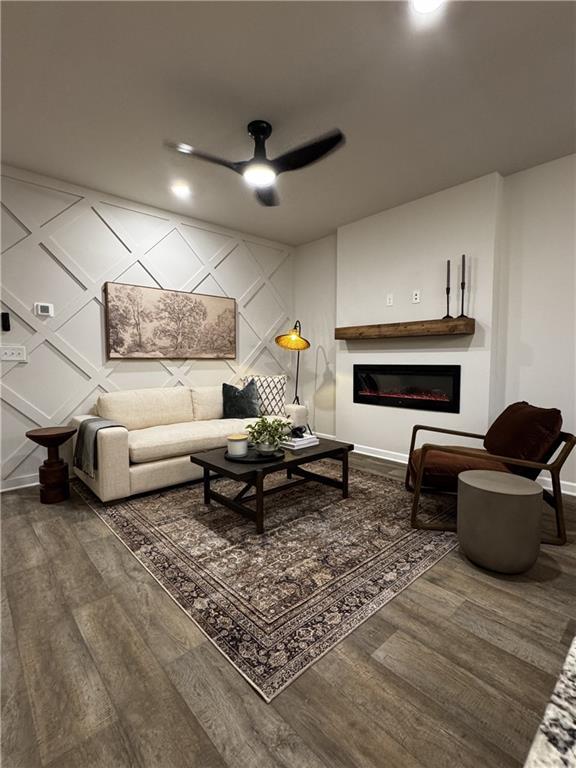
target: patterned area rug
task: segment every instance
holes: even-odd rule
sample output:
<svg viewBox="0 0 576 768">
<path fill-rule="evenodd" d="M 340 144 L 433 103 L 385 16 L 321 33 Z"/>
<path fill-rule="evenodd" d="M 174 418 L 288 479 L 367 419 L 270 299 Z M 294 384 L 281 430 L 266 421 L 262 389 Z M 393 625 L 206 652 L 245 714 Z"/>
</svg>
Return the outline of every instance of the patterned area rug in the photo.
<svg viewBox="0 0 576 768">
<path fill-rule="evenodd" d="M 209 507 L 203 506 L 201 485 L 184 486 L 115 503 L 101 503 L 78 481 L 74 487 L 217 647 L 268 702 L 314 662 L 456 546 L 455 534 L 412 530 L 409 524 L 411 496 L 398 481 L 351 469 L 349 499 L 343 500 L 338 490 L 312 482 L 265 498 L 266 534 L 256 535 L 254 523 L 214 503 Z M 423 500 L 423 511 L 431 520 L 454 514 L 454 500 L 439 496 Z M 326 460 L 310 468 L 337 477 L 340 465 Z M 230 496 L 242 487 L 223 478 L 217 481 L 218 490 Z M 286 480 L 280 473 L 268 478 L 268 485 Z"/>
</svg>

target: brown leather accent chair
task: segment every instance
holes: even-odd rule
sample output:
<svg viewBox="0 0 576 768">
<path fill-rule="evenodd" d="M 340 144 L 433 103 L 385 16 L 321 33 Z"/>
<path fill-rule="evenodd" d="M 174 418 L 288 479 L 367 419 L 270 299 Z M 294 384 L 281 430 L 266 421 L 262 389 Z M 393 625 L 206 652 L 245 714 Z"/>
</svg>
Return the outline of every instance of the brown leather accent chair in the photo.
<svg viewBox="0 0 576 768">
<path fill-rule="evenodd" d="M 534 479 L 544 470 L 550 473 L 552 484 L 552 492 L 544 490 L 544 499 L 555 511 L 557 537 L 544 541 L 555 544 L 565 544 L 566 536 L 560 478 L 560 471 L 568 456 L 576 444 L 576 436 L 562 431 L 562 417 L 559 410 L 539 408 L 522 401 L 508 406 L 491 426 L 485 435 L 421 425 L 414 426 L 412 436 L 406 478 L 406 488 L 414 492 L 411 520 L 412 527 L 434 530 L 455 530 L 455 526 L 437 523 L 424 523 L 418 519 L 418 508 L 421 491 L 442 492 L 456 492 L 458 473 L 471 469 L 486 469 L 513 473 Z M 443 445 L 425 443 L 419 448 L 415 448 L 417 433 L 422 430 L 483 440 L 483 449 L 463 446 Z"/>
</svg>

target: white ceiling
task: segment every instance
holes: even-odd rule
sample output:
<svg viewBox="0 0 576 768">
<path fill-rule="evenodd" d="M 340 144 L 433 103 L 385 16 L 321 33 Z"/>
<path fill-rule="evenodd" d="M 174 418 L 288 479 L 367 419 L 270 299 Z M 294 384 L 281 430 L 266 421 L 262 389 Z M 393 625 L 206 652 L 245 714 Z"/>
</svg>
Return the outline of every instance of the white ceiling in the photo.
<svg viewBox="0 0 576 768">
<path fill-rule="evenodd" d="M 422 27 L 404 2 L 125 2 L 3 2 L 3 160 L 8 163 L 124 197 L 291 244 L 305 243 L 333 231 L 337 226 L 495 170 L 507 174 L 574 152 L 575 4 L 571 2 L 464 2 L 450 2 L 441 17 Z M 161 144 L 164 138 L 179 139 L 237 161 L 251 156 L 252 144 L 245 132 L 245 123 L 254 118 L 268 119 L 275 129 L 267 145 L 272 156 L 336 126 L 347 134 L 347 146 L 321 163 L 281 177 L 277 185 L 283 203 L 276 209 L 259 207 L 239 175 L 168 152 Z M 194 191 L 190 201 L 178 201 L 168 189 L 174 179 L 186 179 Z"/>
</svg>

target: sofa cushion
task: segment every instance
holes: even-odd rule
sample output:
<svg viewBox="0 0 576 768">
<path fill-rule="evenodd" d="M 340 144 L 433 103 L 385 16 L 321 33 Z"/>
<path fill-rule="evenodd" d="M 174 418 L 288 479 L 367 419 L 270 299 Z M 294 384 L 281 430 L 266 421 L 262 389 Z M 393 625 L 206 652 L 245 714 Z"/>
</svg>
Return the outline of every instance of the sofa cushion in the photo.
<svg viewBox="0 0 576 768">
<path fill-rule="evenodd" d="M 247 385 L 252 379 L 256 384 L 258 395 L 258 402 L 261 415 L 284 417 L 285 412 L 287 377 L 284 373 L 280 375 L 252 375 L 243 377 L 242 384 Z"/>
<path fill-rule="evenodd" d="M 169 387 L 132 390 L 101 394 L 97 402 L 97 410 L 100 417 L 113 420 L 123 425 L 129 430 L 136 430 L 155 426 L 192 421 L 194 417 L 191 394 L 189 389 L 184 387 Z"/>
<path fill-rule="evenodd" d="M 224 415 L 223 406 L 222 384 L 215 386 L 197 386 L 191 388 L 191 394 L 195 419 L 201 421 L 215 419 L 222 419 Z"/>
<path fill-rule="evenodd" d="M 484 446 L 489 452 L 497 455 L 539 462 L 548 460 L 557 443 L 562 426 L 562 417 L 560 411 L 554 408 L 548 409 L 533 406 L 524 401 L 512 404 L 506 408 L 490 427 L 484 439 Z"/>
<path fill-rule="evenodd" d="M 491 458 L 487 452 L 479 449 L 474 449 L 476 456 L 472 457 L 450 454 L 437 450 L 431 450 L 426 453 L 426 460 L 422 483 L 424 487 L 431 487 L 441 490 L 456 491 L 458 474 L 467 470 L 488 470 L 510 472 L 506 465 Z M 420 466 L 422 450 L 418 448 L 412 452 L 410 459 L 410 473 L 413 486 Z"/>
<path fill-rule="evenodd" d="M 258 394 L 255 382 L 251 380 L 242 389 L 223 382 L 222 389 L 224 408 L 224 419 L 237 418 L 245 418 L 258 417 L 260 413 L 258 398 Z"/>
<path fill-rule="evenodd" d="M 129 455 L 131 463 L 140 463 L 181 456 L 225 446 L 227 436 L 241 431 L 256 419 L 232 419 L 222 420 L 215 419 L 211 420 L 187 422 L 130 431 L 128 435 Z"/>
</svg>

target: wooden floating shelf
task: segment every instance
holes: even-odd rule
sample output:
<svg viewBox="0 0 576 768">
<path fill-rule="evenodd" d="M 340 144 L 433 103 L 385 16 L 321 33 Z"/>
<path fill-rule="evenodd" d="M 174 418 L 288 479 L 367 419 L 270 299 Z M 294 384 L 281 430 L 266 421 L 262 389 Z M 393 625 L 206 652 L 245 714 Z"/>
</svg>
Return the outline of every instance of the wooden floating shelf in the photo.
<svg viewBox="0 0 576 768">
<path fill-rule="evenodd" d="M 399 322 L 395 323 L 340 327 L 335 329 L 335 340 L 355 340 L 412 337 L 473 335 L 475 331 L 475 322 L 473 318 L 463 317 L 465 318 L 442 319 L 422 321 Z"/>
</svg>

